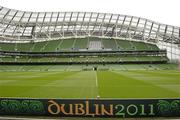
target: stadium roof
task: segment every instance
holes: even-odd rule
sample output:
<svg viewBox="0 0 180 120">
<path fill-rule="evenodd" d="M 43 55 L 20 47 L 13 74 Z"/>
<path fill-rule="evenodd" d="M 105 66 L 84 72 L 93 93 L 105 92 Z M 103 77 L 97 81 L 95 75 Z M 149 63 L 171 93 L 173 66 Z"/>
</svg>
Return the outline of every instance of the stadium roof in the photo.
<svg viewBox="0 0 180 120">
<path fill-rule="evenodd" d="M 132 16 L 116 14 L 103 13 L 87 12 L 29 12 L 10 9 L 0 6 L 0 40 L 3 41 L 34 41 L 42 39 L 58 39 L 66 37 L 84 37 L 88 36 L 103 37 L 126 38 L 131 39 L 135 39 L 144 41 L 155 42 L 162 41 L 171 43 L 180 44 L 180 29 L 179 27 L 162 24 L 146 19 Z"/>
</svg>

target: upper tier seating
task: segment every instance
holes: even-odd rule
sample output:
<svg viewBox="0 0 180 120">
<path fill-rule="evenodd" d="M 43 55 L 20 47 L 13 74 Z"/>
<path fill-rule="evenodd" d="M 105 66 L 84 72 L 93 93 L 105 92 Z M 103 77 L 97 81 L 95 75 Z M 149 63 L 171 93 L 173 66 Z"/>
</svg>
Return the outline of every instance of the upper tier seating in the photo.
<svg viewBox="0 0 180 120">
<path fill-rule="evenodd" d="M 82 50 L 99 50 L 103 49 L 112 50 L 121 50 L 123 51 L 130 50 L 134 51 L 139 50 L 159 50 L 159 48 L 155 45 L 147 43 L 131 41 L 127 40 L 112 39 L 106 38 L 71 38 L 67 39 L 64 39 L 47 41 L 43 42 L 27 43 L 0 43 L 0 51 L 10 51 L 29 52 L 52 52 L 63 51 Z"/>
</svg>

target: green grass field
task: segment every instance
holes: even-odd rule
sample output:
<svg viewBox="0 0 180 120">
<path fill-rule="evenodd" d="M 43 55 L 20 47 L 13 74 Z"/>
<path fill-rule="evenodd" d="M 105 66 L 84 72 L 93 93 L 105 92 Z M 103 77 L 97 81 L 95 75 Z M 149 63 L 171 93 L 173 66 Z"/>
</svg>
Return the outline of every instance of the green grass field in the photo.
<svg viewBox="0 0 180 120">
<path fill-rule="evenodd" d="M 138 71 L 133 70 L 129 71 L 73 71 L 66 71 L 54 72 L 50 71 L 38 72 L 0 72 L 0 97 L 11 97 L 44 98 L 95 98 L 99 95 L 102 98 L 180 98 L 180 72 L 173 70 L 164 70 L 150 71 L 140 70 Z"/>
</svg>

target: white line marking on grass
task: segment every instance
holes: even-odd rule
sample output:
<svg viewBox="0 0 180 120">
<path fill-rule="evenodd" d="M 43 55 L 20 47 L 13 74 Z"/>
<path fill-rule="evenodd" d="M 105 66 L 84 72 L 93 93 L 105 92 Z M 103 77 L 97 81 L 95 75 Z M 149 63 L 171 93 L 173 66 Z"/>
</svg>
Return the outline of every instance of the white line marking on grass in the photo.
<svg viewBox="0 0 180 120">
<path fill-rule="evenodd" d="M 95 75 L 96 83 L 97 92 L 97 96 L 95 97 L 99 98 L 101 96 L 99 96 L 98 83 L 97 75 L 97 71 L 95 71 Z"/>
<path fill-rule="evenodd" d="M 98 87 L 98 83 L 97 76 L 97 71 L 96 74 L 95 78 L 96 76 L 95 80 L 96 78 L 96 87 Z"/>
</svg>

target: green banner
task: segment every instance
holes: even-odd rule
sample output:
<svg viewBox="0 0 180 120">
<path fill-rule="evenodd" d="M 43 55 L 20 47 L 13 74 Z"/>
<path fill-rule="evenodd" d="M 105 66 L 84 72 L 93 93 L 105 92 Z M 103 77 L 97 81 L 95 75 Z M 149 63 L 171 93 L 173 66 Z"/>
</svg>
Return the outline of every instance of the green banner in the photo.
<svg viewBox="0 0 180 120">
<path fill-rule="evenodd" d="M 116 100 L 110 99 L 27 99 L 5 98 L 0 98 L 0 115 L 12 115 L 21 116 L 19 115 L 28 116 L 46 116 L 67 117 L 117 117 L 121 118 L 140 117 L 180 117 L 180 99 L 114 99 Z"/>
</svg>

